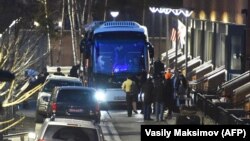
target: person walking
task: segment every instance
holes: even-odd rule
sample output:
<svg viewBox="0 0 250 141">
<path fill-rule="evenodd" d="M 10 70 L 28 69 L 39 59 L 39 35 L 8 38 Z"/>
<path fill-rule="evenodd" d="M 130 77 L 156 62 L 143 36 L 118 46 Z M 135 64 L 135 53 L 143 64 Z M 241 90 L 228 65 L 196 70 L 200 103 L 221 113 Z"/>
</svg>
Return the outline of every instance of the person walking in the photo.
<svg viewBox="0 0 250 141">
<path fill-rule="evenodd" d="M 137 82 L 133 80 L 132 79 L 131 92 L 133 96 L 132 103 L 132 108 L 134 113 L 137 114 L 138 114 L 137 109 L 138 95 L 139 91 Z"/>
<path fill-rule="evenodd" d="M 187 97 L 188 85 L 188 83 L 185 77 L 181 71 L 179 71 L 179 81 L 178 94 L 179 102 L 179 106 L 183 106 L 186 102 L 185 97 Z"/>
<path fill-rule="evenodd" d="M 133 82 L 130 76 L 127 76 L 127 79 L 123 82 L 121 88 L 122 86 L 122 90 L 124 90 L 126 94 L 127 111 L 128 118 L 129 117 L 133 116 L 132 115 L 132 108 L 133 94 L 131 92 L 131 87 Z"/>
<path fill-rule="evenodd" d="M 152 78 L 149 77 L 143 85 L 142 88 L 142 93 L 144 93 L 143 112 L 144 110 L 144 120 L 152 120 L 150 116 L 151 116 L 152 108 L 151 110 L 151 105 L 153 101 L 153 90 L 154 86 L 153 85 Z"/>
<path fill-rule="evenodd" d="M 173 83 L 171 78 L 169 74 L 166 78 L 165 76 L 164 85 L 164 94 L 166 94 L 166 103 L 165 103 L 168 110 L 168 112 L 166 118 L 171 119 L 172 117 L 173 110 L 174 106 L 174 92 Z"/>
<path fill-rule="evenodd" d="M 174 95 L 174 102 L 175 108 L 174 106 L 174 111 L 178 113 L 179 111 L 179 102 L 178 93 L 180 82 L 180 78 L 179 77 L 180 73 L 176 68 L 175 70 L 173 80 Z"/>
<path fill-rule="evenodd" d="M 188 83 L 185 77 L 182 73 L 181 70 L 179 70 L 175 72 L 174 81 L 174 93 L 176 105 L 178 109 L 176 109 L 178 113 L 179 110 L 178 110 L 183 102 L 185 96 L 186 96 L 188 88 Z"/>
<path fill-rule="evenodd" d="M 137 101 L 138 99 L 137 103 L 137 105 L 139 100 L 140 102 L 141 110 L 141 114 L 143 114 L 143 108 L 144 110 L 143 105 L 144 101 L 143 103 L 142 90 L 142 88 L 147 79 L 147 73 L 144 69 L 142 72 L 136 75 L 136 77 L 135 81 L 138 87 L 139 92 L 138 90 L 138 96 Z"/>
<path fill-rule="evenodd" d="M 164 65 L 161 61 L 159 57 L 154 63 L 154 77 L 156 77 L 158 75 L 162 76 L 162 73 L 163 75 L 165 68 L 164 70 Z"/>
<path fill-rule="evenodd" d="M 164 93 L 164 89 L 163 80 L 161 76 L 162 75 L 157 75 L 157 76 L 154 82 L 154 87 L 153 92 L 155 95 L 155 109 L 156 119 L 157 123 L 159 121 L 163 121 L 163 115 L 165 110 L 165 106 L 166 96 Z"/>
</svg>

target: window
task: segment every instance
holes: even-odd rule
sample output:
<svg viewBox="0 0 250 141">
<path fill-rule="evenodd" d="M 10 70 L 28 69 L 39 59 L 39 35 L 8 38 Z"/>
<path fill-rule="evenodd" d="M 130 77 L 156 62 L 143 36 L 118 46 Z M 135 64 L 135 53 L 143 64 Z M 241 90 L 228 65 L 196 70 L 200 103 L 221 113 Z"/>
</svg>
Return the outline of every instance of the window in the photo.
<svg viewBox="0 0 250 141">
<path fill-rule="evenodd" d="M 218 34 L 217 32 L 216 45 L 216 53 L 215 51 L 216 55 L 216 67 L 219 67 L 225 65 L 225 45 L 226 35 L 224 34 Z"/>
<path fill-rule="evenodd" d="M 241 51 L 242 41 L 240 36 L 232 36 L 231 39 L 231 54 L 230 56 L 231 60 L 230 69 L 235 70 L 241 70 Z"/>
<path fill-rule="evenodd" d="M 200 56 L 201 52 L 200 49 L 201 51 L 202 46 L 201 42 L 202 32 L 199 30 L 195 30 L 194 39 L 194 50 L 193 54 L 194 58 Z"/>
<path fill-rule="evenodd" d="M 205 42 L 204 46 L 205 44 L 204 49 L 204 59 L 203 57 L 204 61 L 205 62 L 206 62 L 210 60 L 212 60 L 212 53 L 213 39 L 213 32 L 205 32 Z"/>
<path fill-rule="evenodd" d="M 74 83 L 74 81 L 60 80 L 50 80 L 44 87 L 42 91 L 47 92 L 52 92 L 53 88 L 57 86 L 82 86 L 82 84 L 79 80 L 79 82 L 75 81 Z"/>
<path fill-rule="evenodd" d="M 95 63 L 94 66 L 94 72 L 99 73 L 103 73 L 107 74 L 125 72 L 136 73 L 140 72 L 144 69 L 145 71 L 145 60 L 147 55 L 146 43 L 144 38 L 141 33 L 131 32 L 121 32 L 116 33 L 106 33 L 105 36 L 102 34 L 98 34 L 95 41 L 94 54 Z"/>
<path fill-rule="evenodd" d="M 71 127 L 56 125 L 49 125 L 47 128 L 47 129 L 44 136 L 44 140 L 49 141 L 63 140 L 70 141 L 98 141 L 98 135 L 96 129 L 87 128 L 79 127 Z"/>
<path fill-rule="evenodd" d="M 68 103 L 83 104 L 88 105 L 93 104 L 94 96 L 93 98 L 94 92 L 85 90 L 86 91 L 82 90 L 66 89 L 64 90 L 60 90 L 58 94 L 57 101 L 57 102 Z"/>
</svg>

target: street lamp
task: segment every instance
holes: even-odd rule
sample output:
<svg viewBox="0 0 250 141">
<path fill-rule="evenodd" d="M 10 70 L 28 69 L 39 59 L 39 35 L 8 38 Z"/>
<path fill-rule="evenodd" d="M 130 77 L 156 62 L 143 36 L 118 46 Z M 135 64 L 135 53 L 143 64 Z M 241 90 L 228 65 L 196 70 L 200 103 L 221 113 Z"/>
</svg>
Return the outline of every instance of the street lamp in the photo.
<svg viewBox="0 0 250 141">
<path fill-rule="evenodd" d="M 114 22 L 115 20 L 115 19 L 119 14 L 119 12 L 117 11 L 111 11 L 110 14 L 113 18 Z"/>
<path fill-rule="evenodd" d="M 33 21 L 35 22 L 33 23 L 35 27 L 41 26 L 40 25 L 37 21 Z"/>
<path fill-rule="evenodd" d="M 58 24 L 59 27 L 62 28 L 62 21 L 59 21 Z"/>
</svg>

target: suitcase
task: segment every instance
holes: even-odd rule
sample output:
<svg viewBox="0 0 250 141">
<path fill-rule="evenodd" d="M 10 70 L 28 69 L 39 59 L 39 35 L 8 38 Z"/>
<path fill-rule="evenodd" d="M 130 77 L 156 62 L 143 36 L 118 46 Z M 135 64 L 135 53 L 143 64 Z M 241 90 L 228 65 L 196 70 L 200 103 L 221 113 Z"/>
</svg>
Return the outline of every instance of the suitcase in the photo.
<svg viewBox="0 0 250 141">
<path fill-rule="evenodd" d="M 201 121 L 199 116 L 195 115 L 179 115 L 178 117 L 177 115 L 176 121 L 176 125 L 201 125 Z"/>
</svg>

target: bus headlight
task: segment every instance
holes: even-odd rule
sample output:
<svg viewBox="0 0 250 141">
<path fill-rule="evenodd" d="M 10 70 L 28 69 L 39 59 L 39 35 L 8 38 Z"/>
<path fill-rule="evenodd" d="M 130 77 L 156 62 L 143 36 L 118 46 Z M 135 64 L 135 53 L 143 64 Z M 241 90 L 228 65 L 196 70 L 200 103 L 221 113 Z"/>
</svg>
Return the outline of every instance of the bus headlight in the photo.
<svg viewBox="0 0 250 141">
<path fill-rule="evenodd" d="M 97 101 L 104 102 L 105 100 L 105 94 L 104 90 L 97 90 L 95 94 L 95 97 Z"/>
</svg>

